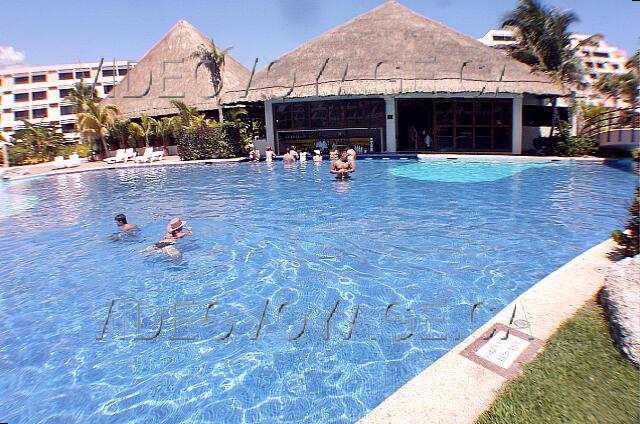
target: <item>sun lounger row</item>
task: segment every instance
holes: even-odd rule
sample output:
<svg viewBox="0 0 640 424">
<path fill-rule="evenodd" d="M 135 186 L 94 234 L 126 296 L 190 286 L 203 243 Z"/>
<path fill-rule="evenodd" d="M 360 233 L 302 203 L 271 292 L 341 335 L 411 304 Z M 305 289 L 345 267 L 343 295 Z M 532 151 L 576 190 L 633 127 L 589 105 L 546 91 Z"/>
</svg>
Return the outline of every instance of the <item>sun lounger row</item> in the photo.
<svg viewBox="0 0 640 424">
<path fill-rule="evenodd" d="M 58 156 L 54 158 L 54 162 L 53 167 L 55 169 L 69 168 L 76 167 L 80 166 L 80 159 L 78 154 L 76 153 L 70 155 L 68 160 L 65 160 L 63 156 Z"/>
<path fill-rule="evenodd" d="M 109 158 L 105 159 L 105 162 L 110 164 L 115 163 L 125 163 L 130 160 L 137 162 L 135 163 L 152 162 L 158 160 L 162 160 L 164 156 L 164 151 L 157 151 L 156 153 L 152 147 L 145 148 L 144 155 L 137 156 L 135 151 L 133 148 L 125 149 L 118 149 L 114 157 Z"/>
</svg>

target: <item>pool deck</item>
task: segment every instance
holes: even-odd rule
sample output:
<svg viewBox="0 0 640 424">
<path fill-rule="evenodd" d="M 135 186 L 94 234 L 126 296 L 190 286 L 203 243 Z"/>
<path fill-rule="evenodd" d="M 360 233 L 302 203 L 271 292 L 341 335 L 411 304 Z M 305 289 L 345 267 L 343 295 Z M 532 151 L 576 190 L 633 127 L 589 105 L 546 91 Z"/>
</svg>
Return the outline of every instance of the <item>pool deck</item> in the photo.
<svg viewBox="0 0 640 424">
<path fill-rule="evenodd" d="M 468 352 L 488 338 L 491 329 L 508 327 L 515 330 L 514 334 L 526 332 L 536 340 L 529 354 L 523 353 L 516 360 L 515 369 L 532 360 L 543 350 L 542 344 L 554 334 L 563 322 L 570 318 L 587 302 L 594 299 L 604 282 L 605 271 L 612 263 L 610 256 L 615 247 L 614 241 L 607 240 L 583 253 L 549 275 L 529 289 L 458 345 L 403 386 L 358 422 L 362 424 L 401 423 L 473 423 L 493 402 L 503 386 L 518 375 L 520 371 L 500 374 L 469 358 Z M 524 321 L 529 323 L 529 329 L 523 330 L 513 324 Z"/>
<path fill-rule="evenodd" d="M 130 161 L 125 163 L 111 164 L 101 161 L 92 162 L 82 161 L 79 167 L 55 169 L 52 162 L 33 165 L 18 166 L 8 168 L 12 172 L 24 172 L 24 175 L 17 175 L 7 179 L 11 180 L 18 180 L 27 178 L 57 175 L 89 171 L 144 167 L 170 165 L 183 165 L 203 163 L 220 163 L 249 161 L 244 157 L 228 159 L 212 159 L 189 161 L 183 161 L 177 156 L 166 156 L 163 160 L 150 163 L 137 163 Z M 480 159 L 527 160 L 570 160 L 594 162 L 603 162 L 608 159 L 596 157 L 567 157 L 545 156 L 528 156 L 485 154 L 480 155 L 472 154 L 450 154 L 440 153 L 419 154 L 411 153 L 405 154 L 399 153 L 363 155 L 362 159 L 372 158 L 381 159 L 391 159 L 408 157 L 422 159 L 467 159 L 471 158 Z M 7 168 L 0 168 L 0 177 L 3 171 Z"/>
</svg>

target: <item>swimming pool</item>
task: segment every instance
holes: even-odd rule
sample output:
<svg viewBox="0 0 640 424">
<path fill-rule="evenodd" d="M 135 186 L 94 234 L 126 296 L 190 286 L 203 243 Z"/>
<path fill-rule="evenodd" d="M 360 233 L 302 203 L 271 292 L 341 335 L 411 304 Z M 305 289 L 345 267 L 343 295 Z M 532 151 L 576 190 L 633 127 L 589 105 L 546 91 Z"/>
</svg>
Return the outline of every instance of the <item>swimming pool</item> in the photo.
<svg viewBox="0 0 640 424">
<path fill-rule="evenodd" d="M 569 161 L 465 160 L 452 161 L 361 161 L 352 181 L 335 181 L 328 173 L 329 164 L 247 163 L 152 167 L 71 174 L 13 182 L 0 186 L 0 257 L 4 263 L 0 287 L 0 422 L 123 422 L 302 423 L 356 421 L 533 284 L 586 249 L 607 238 L 611 230 L 622 225 L 636 179 L 629 162 L 607 165 Z M 184 256 L 177 260 L 139 252 L 163 235 L 165 223 L 173 216 L 184 217 L 195 233 L 178 244 Z M 140 236 L 112 242 L 113 215 L 123 212 L 142 229 Z M 484 301 L 471 324 L 468 315 L 472 304 Z"/>
</svg>

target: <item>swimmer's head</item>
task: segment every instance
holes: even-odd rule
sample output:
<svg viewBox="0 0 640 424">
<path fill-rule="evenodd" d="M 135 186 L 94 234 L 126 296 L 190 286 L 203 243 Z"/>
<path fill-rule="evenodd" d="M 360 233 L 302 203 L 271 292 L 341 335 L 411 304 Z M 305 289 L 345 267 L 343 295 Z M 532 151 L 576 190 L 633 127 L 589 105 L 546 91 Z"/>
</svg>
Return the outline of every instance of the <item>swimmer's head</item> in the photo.
<svg viewBox="0 0 640 424">
<path fill-rule="evenodd" d="M 127 224 L 127 220 L 126 215 L 122 214 L 119 214 L 115 216 L 114 220 L 117 226 L 123 226 Z"/>
</svg>

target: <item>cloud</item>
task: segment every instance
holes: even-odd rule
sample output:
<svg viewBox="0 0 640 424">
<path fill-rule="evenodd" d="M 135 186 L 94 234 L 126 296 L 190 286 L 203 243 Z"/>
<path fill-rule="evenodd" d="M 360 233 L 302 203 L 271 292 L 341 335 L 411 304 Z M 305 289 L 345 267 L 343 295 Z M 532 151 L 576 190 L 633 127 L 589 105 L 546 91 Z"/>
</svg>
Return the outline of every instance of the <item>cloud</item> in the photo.
<svg viewBox="0 0 640 424">
<path fill-rule="evenodd" d="M 0 46 L 0 66 L 17 64 L 21 64 L 25 62 L 26 56 L 24 52 L 18 51 L 12 46 Z"/>
</svg>

